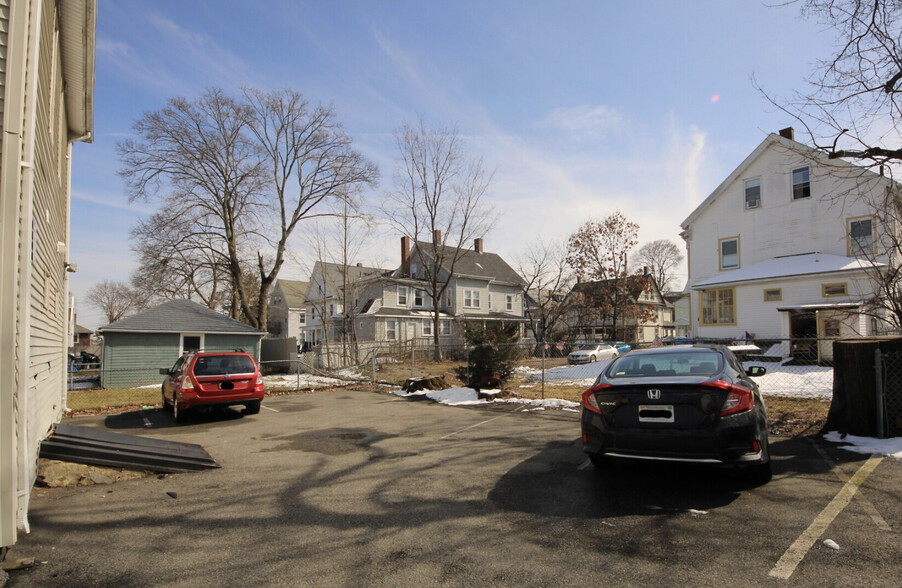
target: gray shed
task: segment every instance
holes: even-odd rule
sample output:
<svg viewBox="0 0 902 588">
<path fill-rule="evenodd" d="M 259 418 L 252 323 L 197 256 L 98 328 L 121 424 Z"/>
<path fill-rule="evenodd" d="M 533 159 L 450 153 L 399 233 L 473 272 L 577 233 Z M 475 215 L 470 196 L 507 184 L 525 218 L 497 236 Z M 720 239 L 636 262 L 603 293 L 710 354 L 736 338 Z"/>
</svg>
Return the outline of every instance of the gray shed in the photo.
<svg viewBox="0 0 902 588">
<path fill-rule="evenodd" d="M 101 385 L 105 388 L 117 388 L 156 384 L 163 381 L 158 369 L 171 367 L 184 352 L 201 349 L 207 351 L 229 351 L 242 348 L 259 361 L 260 341 L 267 333 L 225 316 L 197 303 L 185 300 L 171 300 L 153 308 L 135 314 L 98 329 L 103 338 Z"/>
</svg>

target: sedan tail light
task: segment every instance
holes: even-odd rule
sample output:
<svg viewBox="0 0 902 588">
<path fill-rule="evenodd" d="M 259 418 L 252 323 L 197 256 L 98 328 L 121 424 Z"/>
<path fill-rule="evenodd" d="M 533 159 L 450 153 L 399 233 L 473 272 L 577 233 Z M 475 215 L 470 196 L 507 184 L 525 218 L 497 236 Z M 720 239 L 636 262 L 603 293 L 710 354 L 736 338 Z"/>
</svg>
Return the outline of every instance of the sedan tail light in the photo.
<svg viewBox="0 0 902 588">
<path fill-rule="evenodd" d="M 720 412 L 720 416 L 725 416 L 750 410 L 753 408 L 755 400 L 754 394 L 752 390 L 741 386 L 720 380 L 704 384 L 704 385 L 713 387 L 730 392 Z"/>
<path fill-rule="evenodd" d="M 605 388 L 611 387 L 611 385 L 605 384 L 592 387 L 583 392 L 582 397 L 582 406 L 586 409 L 601 415 L 602 413 L 601 409 L 595 397 L 595 393 Z"/>
</svg>

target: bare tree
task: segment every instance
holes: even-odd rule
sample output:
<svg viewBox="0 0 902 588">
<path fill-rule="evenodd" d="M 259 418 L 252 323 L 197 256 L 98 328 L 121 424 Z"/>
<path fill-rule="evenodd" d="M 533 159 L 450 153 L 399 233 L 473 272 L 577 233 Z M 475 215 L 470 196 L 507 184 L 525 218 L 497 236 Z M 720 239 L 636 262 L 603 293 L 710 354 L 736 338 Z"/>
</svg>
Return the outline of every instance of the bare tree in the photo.
<svg viewBox="0 0 902 588">
<path fill-rule="evenodd" d="M 567 253 L 565 248 L 560 242 L 545 242 L 540 239 L 528 247 L 518 264 L 518 272 L 526 282 L 524 292 L 528 301 L 525 314 L 537 342 L 548 342 L 558 340 L 561 323 L 568 310 L 566 296 L 572 285 L 572 272 L 567 262 Z"/>
<path fill-rule="evenodd" d="M 355 301 L 362 273 L 368 270 L 362 270 L 353 263 L 359 256 L 366 244 L 373 225 L 373 219 L 363 211 L 363 202 L 359 195 L 349 195 L 332 205 L 332 222 L 318 224 L 308 236 L 307 243 L 310 250 L 315 252 L 318 263 L 319 274 L 315 276 L 315 283 L 323 284 L 325 290 L 321 298 L 313 298 L 314 305 L 320 310 L 324 327 L 324 342 L 328 344 L 331 330 L 335 332 L 341 345 L 341 362 L 357 363 L 359 352 L 355 321 L 357 310 Z M 327 294 L 334 296 L 340 315 L 338 319 L 328 313 L 328 299 Z M 331 362 L 331 353 L 326 353 L 327 362 Z"/>
<path fill-rule="evenodd" d="M 432 302 L 433 324 L 433 339 L 436 359 L 441 358 L 440 337 L 440 302 L 449 285 L 458 262 L 468 250 L 463 247 L 487 232 L 492 220 L 491 211 L 483 200 L 493 176 L 484 167 L 482 159 L 468 156 L 456 127 L 429 128 L 421 117 L 415 123 L 405 122 L 396 134 L 399 156 L 399 164 L 395 174 L 394 190 L 387 194 L 382 209 L 392 226 L 414 240 L 414 247 L 420 257 L 425 289 Z"/>
<path fill-rule="evenodd" d="M 121 142 L 119 150 L 131 198 L 158 198 L 166 208 L 182 211 L 190 222 L 189 235 L 208 237 L 227 262 L 231 291 L 231 317 L 244 319 L 257 328 L 266 329 L 269 292 L 285 260 L 287 242 L 302 219 L 318 217 L 320 204 L 329 199 L 340 198 L 360 185 L 376 183 L 377 168 L 354 149 L 331 107 L 310 104 L 296 91 L 284 90 L 266 93 L 250 89 L 238 100 L 215 88 L 192 102 L 182 98 L 171 99 L 167 107 L 159 111 L 146 113 L 133 125 L 138 138 Z M 244 253 L 255 252 L 249 261 Z"/>
<path fill-rule="evenodd" d="M 91 287 L 86 294 L 86 299 L 89 304 L 103 313 L 109 325 L 131 314 L 146 309 L 148 300 L 142 292 L 132 288 L 127 283 L 104 280 Z"/>
<path fill-rule="evenodd" d="M 646 277 L 640 274 L 631 276 L 628 272 L 628 255 L 636 244 L 639 226 L 629 220 L 618 211 L 601 220 L 585 222 L 569 239 L 567 260 L 575 272 L 578 282 L 593 281 L 593 286 L 581 288 L 583 308 L 593 308 L 602 324 L 611 323 L 613 337 L 618 337 L 618 330 L 627 318 L 641 318 L 642 308 L 636 304 L 636 295 L 650 287 Z"/>
<path fill-rule="evenodd" d="M 783 100 L 763 92 L 777 107 L 797 119 L 811 137 L 812 144 L 833 158 L 855 158 L 865 166 L 873 168 L 902 161 L 902 112 L 899 101 L 902 90 L 902 5 L 896 0 L 804 0 L 801 11 L 804 15 L 835 31 L 837 42 L 835 53 L 820 61 L 812 75 L 807 80 L 807 89 L 793 94 L 791 98 Z"/>
<path fill-rule="evenodd" d="M 674 270 L 683 262 L 683 255 L 678 246 L 669 240 L 660 239 L 644 244 L 637 252 L 633 261 L 634 266 L 644 266 L 648 267 L 658 286 L 663 291 L 673 290 L 675 279 Z"/>
<path fill-rule="evenodd" d="M 198 234 L 192 232 L 193 223 L 180 213 L 172 214 L 162 211 L 140 222 L 131 232 L 132 248 L 139 258 L 139 267 L 131 277 L 132 287 L 143 292 L 150 298 L 170 299 L 179 298 L 198 301 L 213 310 L 228 309 L 231 295 L 231 282 L 228 270 L 228 259 L 218 248 L 220 241 L 204 231 Z"/>
</svg>

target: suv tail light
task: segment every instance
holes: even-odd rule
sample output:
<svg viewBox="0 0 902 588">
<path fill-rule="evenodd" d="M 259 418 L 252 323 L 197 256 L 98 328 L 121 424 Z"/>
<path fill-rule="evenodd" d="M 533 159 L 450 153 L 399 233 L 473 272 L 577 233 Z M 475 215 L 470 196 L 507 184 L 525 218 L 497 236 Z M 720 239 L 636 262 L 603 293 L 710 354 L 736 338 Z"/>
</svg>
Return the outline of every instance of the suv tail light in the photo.
<svg viewBox="0 0 902 588">
<path fill-rule="evenodd" d="M 604 385 L 593 386 L 582 393 L 582 406 L 588 410 L 602 415 L 601 407 L 599 406 L 595 397 L 595 393 L 605 388 L 612 387 L 608 384 L 602 384 Z"/>
<path fill-rule="evenodd" d="M 725 416 L 750 410 L 753 408 L 755 400 L 754 393 L 750 389 L 720 380 L 708 383 L 704 385 L 714 387 L 729 392 L 728 396 L 719 415 Z"/>
<path fill-rule="evenodd" d="M 194 392 L 194 387 L 190 376 L 186 374 L 182 377 L 181 386 L 181 390 L 184 392 Z"/>
</svg>

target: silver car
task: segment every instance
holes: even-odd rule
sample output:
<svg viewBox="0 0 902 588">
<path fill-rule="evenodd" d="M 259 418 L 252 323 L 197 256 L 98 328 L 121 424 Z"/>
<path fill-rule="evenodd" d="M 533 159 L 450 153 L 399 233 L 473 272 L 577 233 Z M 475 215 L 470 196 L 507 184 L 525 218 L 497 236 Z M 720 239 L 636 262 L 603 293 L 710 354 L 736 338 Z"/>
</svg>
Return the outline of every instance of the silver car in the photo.
<svg viewBox="0 0 902 588">
<path fill-rule="evenodd" d="M 596 361 L 616 358 L 619 354 L 618 350 L 609 344 L 599 343 L 595 344 L 582 344 L 579 348 L 568 355 L 568 363 L 572 364 L 591 363 Z"/>
</svg>

